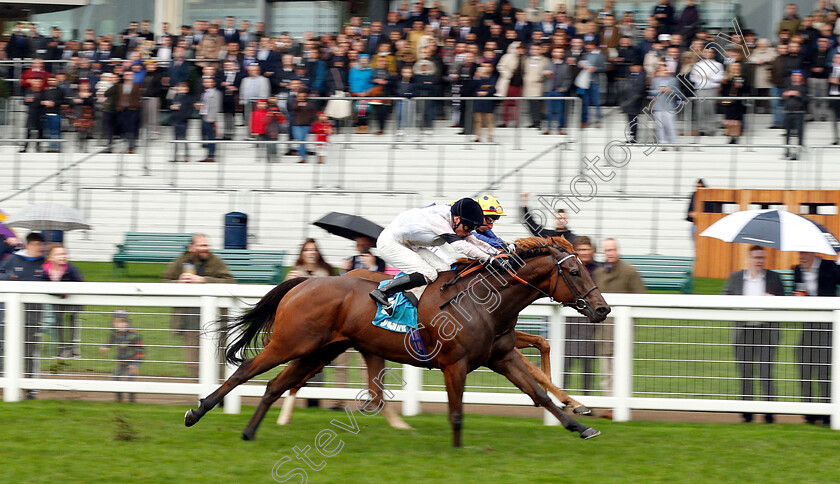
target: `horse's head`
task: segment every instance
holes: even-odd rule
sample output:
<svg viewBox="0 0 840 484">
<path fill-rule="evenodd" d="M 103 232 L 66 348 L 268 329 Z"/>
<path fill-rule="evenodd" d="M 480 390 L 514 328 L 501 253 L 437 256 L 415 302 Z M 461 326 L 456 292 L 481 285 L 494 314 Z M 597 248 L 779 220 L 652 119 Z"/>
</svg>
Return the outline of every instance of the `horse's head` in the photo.
<svg viewBox="0 0 840 484">
<path fill-rule="evenodd" d="M 522 244 L 517 240 L 517 246 L 527 252 L 540 251 L 552 257 L 546 259 L 551 261 L 554 266 L 546 271 L 545 278 L 541 284 L 550 298 L 567 306 L 573 307 L 593 323 L 604 321 L 611 309 L 602 296 L 586 268 L 577 256 L 570 243 L 560 236 L 546 239 L 538 238 L 524 240 L 536 240 L 540 242 L 540 246 L 527 243 Z"/>
</svg>

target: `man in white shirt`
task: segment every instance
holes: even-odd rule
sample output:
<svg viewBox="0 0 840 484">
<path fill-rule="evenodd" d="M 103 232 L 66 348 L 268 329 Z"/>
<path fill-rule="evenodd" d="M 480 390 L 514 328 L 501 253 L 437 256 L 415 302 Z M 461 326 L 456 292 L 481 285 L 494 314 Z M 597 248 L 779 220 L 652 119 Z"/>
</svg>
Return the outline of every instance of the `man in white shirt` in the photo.
<svg viewBox="0 0 840 484">
<path fill-rule="evenodd" d="M 697 91 L 698 102 L 694 104 L 696 111 L 700 135 L 713 135 L 718 124 L 715 112 L 716 101 L 710 100 L 703 100 L 703 98 L 719 96 L 721 82 L 725 77 L 725 71 L 723 65 L 715 60 L 715 50 L 709 48 L 705 53 L 706 58 L 697 62 L 691 71 L 689 77 Z"/>
<path fill-rule="evenodd" d="M 771 322 L 737 321 L 734 324 L 734 347 L 736 362 L 740 378 L 741 397 L 745 400 L 752 400 L 754 392 L 754 365 L 758 364 L 763 399 L 770 400 L 774 398 L 773 364 L 780 337 L 779 323 Z M 784 289 L 780 275 L 776 272 L 765 269 L 766 261 L 766 250 L 762 247 L 756 245 L 749 248 L 748 269 L 731 273 L 722 294 L 753 296 L 784 296 Z M 753 418 L 752 413 L 742 413 L 744 422 L 751 422 Z M 765 423 L 773 423 L 775 417 L 771 414 L 765 414 Z"/>
<path fill-rule="evenodd" d="M 824 322 L 804 322 L 798 347 L 794 350 L 799 371 L 801 394 L 806 401 L 813 401 L 826 403 L 830 401 L 832 323 Z M 823 259 L 811 252 L 800 252 L 799 256 L 800 262 L 794 269 L 795 296 L 837 297 L 837 285 L 840 284 L 840 270 L 834 261 Z M 805 415 L 805 422 L 815 424 L 821 420 L 824 425 L 830 425 L 830 415 Z"/>
</svg>

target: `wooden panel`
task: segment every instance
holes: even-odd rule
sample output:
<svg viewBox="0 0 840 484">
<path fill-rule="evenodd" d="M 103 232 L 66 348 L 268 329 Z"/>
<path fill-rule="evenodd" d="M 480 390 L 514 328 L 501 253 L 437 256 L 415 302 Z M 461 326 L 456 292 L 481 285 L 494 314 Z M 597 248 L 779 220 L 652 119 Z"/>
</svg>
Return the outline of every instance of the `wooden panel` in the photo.
<svg viewBox="0 0 840 484">
<path fill-rule="evenodd" d="M 759 204 L 784 205 L 788 211 L 799 214 L 801 205 L 808 204 L 834 205 L 838 214 L 832 215 L 802 215 L 825 226 L 836 236 L 840 233 L 840 190 L 765 190 L 707 189 L 697 190 L 695 206 L 702 210 L 706 202 L 737 203 L 740 210 L 747 210 L 751 204 Z M 726 278 L 733 271 L 745 268 L 749 244 L 734 244 L 707 237 L 696 237 L 695 277 Z M 773 249 L 767 249 L 767 268 L 778 270 L 790 269 L 798 263 L 798 254 L 794 252 L 783 252 Z M 698 234 L 728 214 L 699 212 L 696 218 Z M 835 257 L 823 256 L 833 260 Z"/>
</svg>

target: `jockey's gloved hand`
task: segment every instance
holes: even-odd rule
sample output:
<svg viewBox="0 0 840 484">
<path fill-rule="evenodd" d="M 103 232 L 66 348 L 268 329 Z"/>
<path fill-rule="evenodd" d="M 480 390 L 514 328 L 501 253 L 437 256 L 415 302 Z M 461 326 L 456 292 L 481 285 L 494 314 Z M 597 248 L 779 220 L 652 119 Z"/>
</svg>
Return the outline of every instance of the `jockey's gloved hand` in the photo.
<svg viewBox="0 0 840 484">
<path fill-rule="evenodd" d="M 507 258 L 490 258 L 489 263 L 490 267 L 494 268 L 497 272 L 502 273 L 507 273 L 514 272 L 514 268 L 510 262 Z"/>
</svg>

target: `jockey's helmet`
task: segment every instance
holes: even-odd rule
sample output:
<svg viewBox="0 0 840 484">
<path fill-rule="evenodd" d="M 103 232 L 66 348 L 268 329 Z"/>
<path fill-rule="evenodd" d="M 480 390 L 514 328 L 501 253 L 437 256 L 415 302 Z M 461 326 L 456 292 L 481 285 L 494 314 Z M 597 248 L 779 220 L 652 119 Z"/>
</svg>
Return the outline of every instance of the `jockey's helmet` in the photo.
<svg viewBox="0 0 840 484">
<path fill-rule="evenodd" d="M 483 211 L 484 216 L 506 216 L 506 214 L 498 201 L 494 196 L 490 195 L 485 195 L 478 198 L 478 202 L 481 207 Z"/>
<path fill-rule="evenodd" d="M 484 215 L 481 207 L 478 202 L 470 198 L 464 198 L 457 201 L 451 206 L 451 215 L 461 217 L 461 222 L 464 224 L 476 227 L 482 225 L 484 221 Z"/>
</svg>

